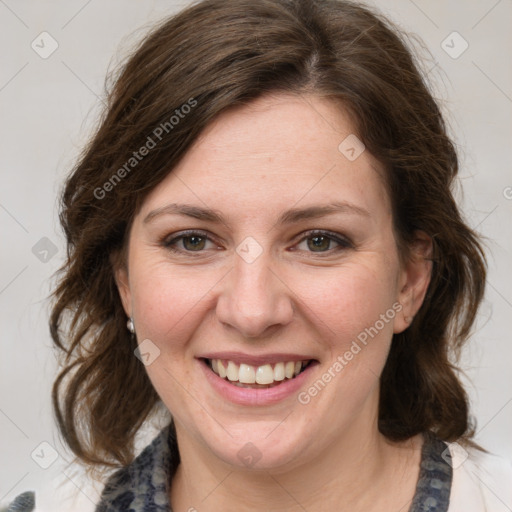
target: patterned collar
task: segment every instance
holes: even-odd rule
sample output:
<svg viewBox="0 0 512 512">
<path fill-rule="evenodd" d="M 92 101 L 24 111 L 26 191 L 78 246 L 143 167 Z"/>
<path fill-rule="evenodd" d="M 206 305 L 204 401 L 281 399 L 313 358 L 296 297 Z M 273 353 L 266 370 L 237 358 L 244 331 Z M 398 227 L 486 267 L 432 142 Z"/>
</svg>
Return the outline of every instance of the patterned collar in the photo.
<svg viewBox="0 0 512 512">
<path fill-rule="evenodd" d="M 169 501 L 169 484 L 179 463 L 179 459 L 174 428 L 169 424 L 130 465 L 117 471 L 109 480 L 104 488 L 100 502 L 95 512 L 172 512 Z M 450 464 L 450 453 L 445 443 L 431 434 L 424 434 L 425 440 L 423 444 L 419 478 L 414 498 L 408 512 L 446 512 L 448 508 L 452 479 L 452 468 Z"/>
<path fill-rule="evenodd" d="M 446 444 L 431 433 L 424 433 L 424 441 L 420 466 L 420 472 L 415 494 L 409 512 L 446 512 L 448 509 L 453 475 L 450 450 Z"/>
<path fill-rule="evenodd" d="M 117 471 L 108 481 L 103 491 L 100 502 L 94 512 L 172 512 L 169 501 L 169 484 L 179 463 L 179 458 L 174 427 L 172 423 L 161 431 L 159 435 L 142 452 L 130 465 Z"/>
</svg>

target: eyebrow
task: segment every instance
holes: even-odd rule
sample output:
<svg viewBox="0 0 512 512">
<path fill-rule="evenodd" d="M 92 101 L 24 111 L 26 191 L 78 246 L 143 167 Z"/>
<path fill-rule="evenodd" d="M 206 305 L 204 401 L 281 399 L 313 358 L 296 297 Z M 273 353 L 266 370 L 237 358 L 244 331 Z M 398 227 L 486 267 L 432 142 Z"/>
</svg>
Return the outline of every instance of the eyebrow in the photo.
<svg viewBox="0 0 512 512">
<path fill-rule="evenodd" d="M 344 201 L 323 205 L 317 205 L 304 208 L 295 208 L 287 210 L 281 214 L 276 223 L 279 225 L 296 223 L 303 220 L 318 218 L 338 213 L 357 215 L 369 218 L 371 216 L 368 210 L 348 202 Z M 180 215 L 206 221 L 228 225 L 218 210 L 185 204 L 172 203 L 152 211 L 144 218 L 144 223 L 148 223 L 158 217 L 165 215 Z"/>
</svg>

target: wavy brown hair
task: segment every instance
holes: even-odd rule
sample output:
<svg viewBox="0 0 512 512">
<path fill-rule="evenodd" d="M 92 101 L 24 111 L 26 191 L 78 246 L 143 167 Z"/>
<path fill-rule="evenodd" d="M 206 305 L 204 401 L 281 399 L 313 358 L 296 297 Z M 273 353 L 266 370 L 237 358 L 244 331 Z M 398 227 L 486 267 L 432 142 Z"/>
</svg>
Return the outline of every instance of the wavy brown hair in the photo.
<svg viewBox="0 0 512 512">
<path fill-rule="evenodd" d="M 468 400 L 451 359 L 467 339 L 485 289 L 485 256 L 476 235 L 463 221 L 451 191 L 459 162 L 439 109 L 401 32 L 383 17 L 356 3 L 332 0 L 201 0 L 160 24 L 140 44 L 114 78 L 102 120 L 67 181 L 63 192 L 60 218 L 67 240 L 67 260 L 60 273 L 50 323 L 53 340 L 64 356 L 63 368 L 53 387 L 53 404 L 61 434 L 78 458 L 89 464 L 124 465 L 133 460 L 135 436 L 160 400 L 134 350 L 137 344 L 126 328 L 126 318 L 116 286 L 113 267 L 121 261 L 131 222 L 147 194 L 168 175 L 211 121 L 231 107 L 246 104 L 267 93 L 314 94 L 340 103 L 352 114 L 359 137 L 386 170 L 386 181 L 392 203 L 397 244 L 403 259 L 416 230 L 422 230 L 433 239 L 433 270 L 428 292 L 421 308 L 406 332 L 395 335 L 381 379 L 379 430 L 391 440 L 403 440 L 421 432 L 434 431 L 442 440 L 470 439 L 473 432 L 468 410 Z M 142 146 L 148 146 L 149 137 L 156 143 L 142 158 Z M 157 142 L 157 127 L 166 127 Z"/>
</svg>

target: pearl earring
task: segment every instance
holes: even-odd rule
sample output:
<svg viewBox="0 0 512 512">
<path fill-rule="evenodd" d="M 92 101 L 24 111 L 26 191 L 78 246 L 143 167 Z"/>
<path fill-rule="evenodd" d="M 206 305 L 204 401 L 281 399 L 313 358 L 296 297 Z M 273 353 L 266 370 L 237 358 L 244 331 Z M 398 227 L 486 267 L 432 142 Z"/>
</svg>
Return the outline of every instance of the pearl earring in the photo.
<svg viewBox="0 0 512 512">
<path fill-rule="evenodd" d="M 130 332 L 130 333 L 134 334 L 135 332 L 134 323 L 132 317 L 130 317 L 127 322 L 127 328 Z"/>
</svg>

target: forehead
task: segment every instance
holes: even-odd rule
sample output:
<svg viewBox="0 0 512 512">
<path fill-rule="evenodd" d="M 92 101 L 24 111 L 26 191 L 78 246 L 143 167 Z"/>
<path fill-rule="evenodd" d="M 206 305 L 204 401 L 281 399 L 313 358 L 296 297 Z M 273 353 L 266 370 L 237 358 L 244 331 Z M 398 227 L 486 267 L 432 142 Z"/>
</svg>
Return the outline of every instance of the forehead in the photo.
<svg viewBox="0 0 512 512">
<path fill-rule="evenodd" d="M 377 214 L 389 211 L 389 202 L 382 177 L 383 169 L 367 150 L 354 159 L 361 149 L 350 116 L 334 101 L 314 96 L 271 95 L 260 98 L 245 106 L 237 107 L 223 113 L 207 127 L 181 161 L 161 184 L 146 198 L 142 213 L 176 199 L 227 210 L 232 209 L 233 215 L 244 212 L 261 213 L 262 206 L 273 212 L 288 208 L 294 203 L 302 206 L 344 200 L 355 203 Z"/>
</svg>

